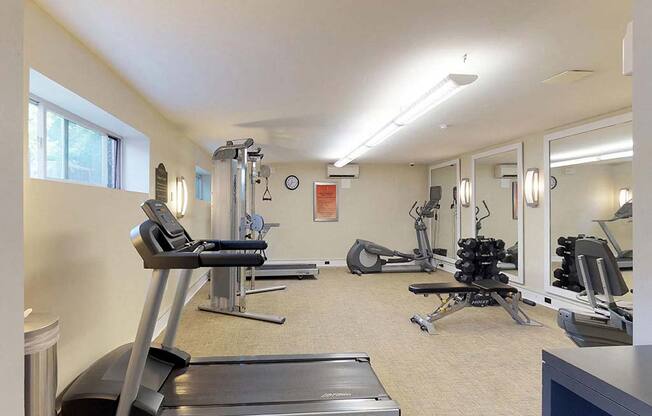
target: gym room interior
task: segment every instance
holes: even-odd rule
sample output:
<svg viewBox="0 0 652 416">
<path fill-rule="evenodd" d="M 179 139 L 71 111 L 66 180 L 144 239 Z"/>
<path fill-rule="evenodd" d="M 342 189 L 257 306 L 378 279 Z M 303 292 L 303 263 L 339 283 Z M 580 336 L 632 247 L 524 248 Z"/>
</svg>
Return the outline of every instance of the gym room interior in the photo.
<svg viewBox="0 0 652 416">
<path fill-rule="evenodd" d="M 150 415 L 171 416 L 275 416 L 652 415 L 652 163 L 652 2 L 645 0 L 163 0 L 3 0 L 0 9 L 0 120 L 3 211 L 0 217 L 2 275 L 0 279 L 0 414 L 10 416 Z"/>
</svg>

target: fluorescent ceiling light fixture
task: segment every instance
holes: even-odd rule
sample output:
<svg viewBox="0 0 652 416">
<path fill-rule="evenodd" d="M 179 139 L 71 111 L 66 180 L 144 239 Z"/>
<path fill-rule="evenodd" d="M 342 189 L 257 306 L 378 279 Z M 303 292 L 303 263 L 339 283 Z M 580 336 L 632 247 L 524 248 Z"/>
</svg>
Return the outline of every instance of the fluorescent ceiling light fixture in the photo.
<svg viewBox="0 0 652 416">
<path fill-rule="evenodd" d="M 334 163 L 334 166 L 340 168 L 351 162 L 353 159 L 346 157 L 341 159 L 340 159 Z"/>
<path fill-rule="evenodd" d="M 371 148 L 378 145 L 405 126 L 418 118 L 477 80 L 478 76 L 471 74 L 449 74 L 435 86 L 420 97 L 412 104 L 400 113 L 393 119 L 370 137 L 367 141 L 344 157 L 335 162 L 335 167 L 342 167 L 363 154 Z"/>
<path fill-rule="evenodd" d="M 634 152 L 631 150 L 600 155 L 560 161 L 551 163 L 550 166 L 552 168 L 575 165 L 589 163 L 611 160 L 616 159 L 632 157 Z"/>
<path fill-rule="evenodd" d="M 386 139 L 395 133 L 403 127 L 402 125 L 398 125 L 393 122 L 391 122 L 386 125 L 380 130 L 371 137 L 365 144 L 368 147 L 373 147 L 381 143 Z"/>
</svg>

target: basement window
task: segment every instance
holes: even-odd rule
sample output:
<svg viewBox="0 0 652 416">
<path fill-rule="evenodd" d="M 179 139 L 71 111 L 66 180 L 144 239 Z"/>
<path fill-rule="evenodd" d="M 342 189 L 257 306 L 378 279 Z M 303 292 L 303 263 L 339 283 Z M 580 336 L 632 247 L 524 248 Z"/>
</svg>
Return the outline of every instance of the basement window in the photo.
<svg viewBox="0 0 652 416">
<path fill-rule="evenodd" d="M 29 103 L 28 120 L 29 152 L 30 176 L 34 178 L 59 180 L 112 188 L 120 188 L 119 168 L 120 164 L 121 137 L 103 129 L 36 96 L 32 96 Z"/>
</svg>

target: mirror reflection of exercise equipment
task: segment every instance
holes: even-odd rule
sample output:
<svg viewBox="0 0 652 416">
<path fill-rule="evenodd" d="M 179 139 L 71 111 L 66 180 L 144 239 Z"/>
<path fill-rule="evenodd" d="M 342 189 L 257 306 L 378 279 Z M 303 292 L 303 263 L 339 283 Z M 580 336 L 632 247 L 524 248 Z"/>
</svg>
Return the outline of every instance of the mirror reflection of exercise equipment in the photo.
<svg viewBox="0 0 652 416">
<path fill-rule="evenodd" d="M 437 186 L 441 187 L 441 194 L 440 209 L 436 211 L 434 216 L 431 221 L 431 244 L 434 256 L 439 259 L 450 263 L 454 263 L 456 259 L 457 242 L 460 237 L 459 208 L 458 203 L 459 165 L 459 160 L 456 159 L 436 165 L 430 167 L 430 176 L 429 180 L 430 186 Z"/>
<path fill-rule="evenodd" d="M 629 288 L 633 288 L 632 216 L 633 197 L 632 192 L 632 165 L 633 149 L 631 115 L 624 114 L 574 128 L 567 136 L 563 131 L 546 136 L 548 163 L 546 175 L 550 182 L 547 192 L 549 228 L 548 243 L 550 254 L 548 272 L 549 277 L 548 290 L 590 304 L 586 292 L 586 286 L 582 280 L 575 248 L 576 242 L 586 237 L 604 240 L 611 251 L 624 281 Z M 628 290 L 621 294 L 614 290 L 614 296 L 622 296 L 623 301 L 631 300 L 631 294 Z M 598 293 L 600 299 L 604 294 Z"/>
<path fill-rule="evenodd" d="M 604 234 L 615 251 L 617 264 L 623 270 L 631 270 L 633 267 L 633 249 L 623 249 L 620 245 L 617 237 L 611 229 L 609 224 L 619 221 L 624 220 L 631 223 L 632 219 L 633 209 L 632 200 L 628 199 L 614 214 L 613 218 L 607 219 L 602 219 L 594 220 L 601 228 Z"/>
<path fill-rule="evenodd" d="M 519 185 L 521 178 L 520 169 L 521 143 L 489 151 L 473 157 L 473 172 L 474 176 L 472 198 L 474 212 L 473 223 L 474 236 L 492 238 L 504 241 L 506 249 L 506 255 L 498 264 L 498 268 L 503 272 L 513 281 L 522 282 L 522 274 L 518 265 L 522 260 L 518 249 L 522 231 L 521 206 Z"/>
</svg>

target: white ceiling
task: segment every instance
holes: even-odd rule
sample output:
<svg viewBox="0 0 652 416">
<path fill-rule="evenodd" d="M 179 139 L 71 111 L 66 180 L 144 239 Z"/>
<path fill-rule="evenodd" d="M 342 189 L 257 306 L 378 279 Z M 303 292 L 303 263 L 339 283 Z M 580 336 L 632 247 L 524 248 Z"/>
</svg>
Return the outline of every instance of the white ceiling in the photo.
<svg viewBox="0 0 652 416">
<path fill-rule="evenodd" d="M 252 137 L 264 145 L 268 160 L 335 160 L 367 139 L 370 134 L 449 72 L 478 73 L 477 82 L 361 158 L 360 162 L 429 162 L 445 159 L 467 151 L 631 105 L 631 80 L 620 74 L 622 37 L 631 15 L 630 0 L 266 0 L 177 1 L 145 0 L 37 0 L 38 4 L 111 65 L 174 122 L 186 128 L 189 136 L 211 151 L 227 138 Z M 592 77 L 569 85 L 544 85 L 540 81 L 566 69 L 590 69 L 597 72 Z M 442 122 L 451 125 L 445 130 L 438 127 Z M 466 65 L 461 60 L 466 52 L 469 56 Z"/>
</svg>

